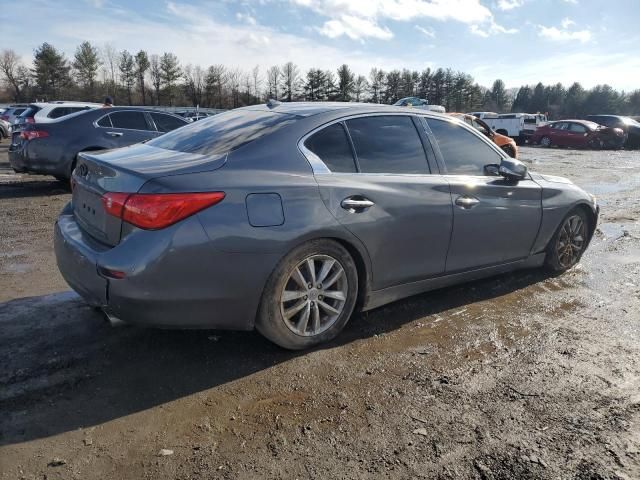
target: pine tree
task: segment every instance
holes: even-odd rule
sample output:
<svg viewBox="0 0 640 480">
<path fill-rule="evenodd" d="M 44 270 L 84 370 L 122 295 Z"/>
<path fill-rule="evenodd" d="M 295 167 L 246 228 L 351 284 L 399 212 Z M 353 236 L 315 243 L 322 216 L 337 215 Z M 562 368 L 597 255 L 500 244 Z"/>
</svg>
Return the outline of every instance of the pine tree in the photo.
<svg viewBox="0 0 640 480">
<path fill-rule="evenodd" d="M 45 42 L 34 51 L 33 71 L 38 89 L 38 93 L 49 100 L 52 100 L 60 97 L 64 89 L 71 81 L 69 74 L 70 68 L 64 54 L 58 52 L 55 47 Z"/>
<path fill-rule="evenodd" d="M 344 64 L 337 69 L 338 85 L 338 99 L 341 101 L 346 102 L 351 100 L 351 96 L 353 92 L 354 86 L 354 75 L 347 65 Z"/>
<path fill-rule="evenodd" d="M 101 63 L 97 47 L 92 46 L 90 42 L 86 41 L 77 46 L 72 65 L 76 77 L 78 81 L 91 98 L 94 96 L 95 88 L 95 83 Z"/>
<path fill-rule="evenodd" d="M 121 51 L 118 69 L 119 67 L 121 81 L 127 92 L 128 104 L 132 105 L 132 88 L 136 81 L 136 74 L 134 60 L 131 54 L 127 50 Z"/>
<path fill-rule="evenodd" d="M 135 74 L 137 78 L 138 88 L 140 92 L 141 97 L 142 105 L 146 105 L 146 93 L 145 80 L 146 72 L 150 69 L 150 64 L 149 59 L 147 54 L 144 50 L 140 50 L 135 57 Z"/>
<path fill-rule="evenodd" d="M 160 59 L 160 78 L 169 98 L 169 106 L 173 105 L 173 101 L 175 93 L 175 85 L 182 75 L 181 70 L 177 56 L 174 54 L 169 52 L 165 52 Z"/>
</svg>

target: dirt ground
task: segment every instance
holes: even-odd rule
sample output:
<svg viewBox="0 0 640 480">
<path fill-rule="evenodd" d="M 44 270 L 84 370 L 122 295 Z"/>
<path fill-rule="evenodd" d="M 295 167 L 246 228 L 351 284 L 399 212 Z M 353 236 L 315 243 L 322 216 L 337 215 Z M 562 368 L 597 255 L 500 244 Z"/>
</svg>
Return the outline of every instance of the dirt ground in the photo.
<svg viewBox="0 0 640 480">
<path fill-rule="evenodd" d="M 598 196 L 602 209 L 599 229 L 580 266 L 561 276 L 551 277 L 537 270 L 516 273 L 417 296 L 355 317 L 336 342 L 315 351 L 293 353 L 281 350 L 254 333 L 199 331 L 171 331 L 111 326 L 67 289 L 56 268 L 51 243 L 53 221 L 70 195 L 52 178 L 14 175 L 6 162 L 6 140 L 0 147 L 0 303 L 0 479 L 214 478 L 357 479 L 367 478 L 578 479 L 639 479 L 640 467 L 640 152 L 595 152 L 522 148 L 521 156 L 535 171 L 566 176 Z"/>
</svg>

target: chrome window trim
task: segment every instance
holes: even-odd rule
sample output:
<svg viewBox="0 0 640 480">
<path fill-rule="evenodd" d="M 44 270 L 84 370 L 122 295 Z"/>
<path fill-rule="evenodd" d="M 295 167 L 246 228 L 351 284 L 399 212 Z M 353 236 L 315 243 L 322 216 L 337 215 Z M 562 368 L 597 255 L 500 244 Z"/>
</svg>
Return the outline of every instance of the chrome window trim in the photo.
<svg viewBox="0 0 640 480">
<path fill-rule="evenodd" d="M 103 127 L 97 124 L 99 121 L 106 116 L 110 116 L 110 115 L 115 113 L 130 112 L 137 112 L 142 113 L 145 118 L 145 121 L 147 121 L 145 113 L 147 111 L 141 111 L 141 112 L 134 110 L 117 110 L 119 111 L 110 112 L 97 119 L 93 123 L 94 128 L 114 128 L 120 130 L 139 132 L 150 132 L 163 133 L 156 130 L 144 129 L 146 130 L 136 129 L 131 129 L 113 126 L 113 122 L 110 117 L 109 119 L 112 126 L 110 127 Z M 153 125 L 155 126 L 155 122 Z"/>
<path fill-rule="evenodd" d="M 332 174 L 336 173 L 342 175 L 382 175 L 405 176 L 414 176 L 421 177 L 427 175 L 457 175 L 446 172 L 442 173 L 407 174 L 393 173 L 340 172 L 332 172 L 324 162 L 315 154 L 308 149 L 304 144 L 309 137 L 321 130 L 337 123 L 343 123 L 352 119 L 377 116 L 397 116 L 418 117 L 425 133 L 432 143 L 433 135 L 428 127 L 427 118 L 454 123 L 473 134 L 496 152 L 501 159 L 509 158 L 506 153 L 493 142 L 491 142 L 481 133 L 461 120 L 454 117 L 444 116 L 448 114 L 430 114 L 427 112 L 393 112 L 374 112 L 358 114 L 352 114 L 332 120 L 317 127 L 308 132 L 299 139 L 297 143 L 298 148 L 310 165 L 314 174 Z M 488 178 L 484 175 L 478 175 L 477 178 Z"/>
</svg>

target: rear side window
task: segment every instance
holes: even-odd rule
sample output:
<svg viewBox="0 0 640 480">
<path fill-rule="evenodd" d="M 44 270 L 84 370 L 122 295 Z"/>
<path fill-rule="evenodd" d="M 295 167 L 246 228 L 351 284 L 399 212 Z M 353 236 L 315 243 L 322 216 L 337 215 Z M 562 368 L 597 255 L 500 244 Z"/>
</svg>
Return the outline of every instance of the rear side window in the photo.
<svg viewBox="0 0 640 480">
<path fill-rule="evenodd" d="M 143 112 L 124 111 L 122 112 L 115 112 L 110 114 L 110 117 L 113 128 L 129 129 L 136 130 L 150 130 Z"/>
<path fill-rule="evenodd" d="M 425 152 L 417 131 L 410 116 L 372 116 L 348 120 L 346 123 L 353 142 L 360 170 L 364 173 L 420 174 L 429 173 Z"/>
<path fill-rule="evenodd" d="M 50 111 L 47 117 L 53 119 L 60 118 L 67 115 L 81 111 L 89 109 L 89 107 L 57 107 Z"/>
<path fill-rule="evenodd" d="M 352 153 L 344 127 L 340 124 L 336 123 L 325 128 L 314 134 L 305 141 L 305 147 L 319 157 L 327 166 L 333 172 L 356 172 L 355 162 Z"/>
<path fill-rule="evenodd" d="M 482 140 L 460 126 L 450 122 L 428 118 L 428 124 L 435 137 L 447 169 L 447 174 L 462 175 L 484 175 L 484 166 L 491 164 L 500 164 L 501 156 Z"/>
<path fill-rule="evenodd" d="M 22 114 L 25 110 L 24 108 L 17 108 L 19 109 L 15 109 L 13 113 L 14 116 L 18 116 Z"/>
<path fill-rule="evenodd" d="M 97 121 L 97 125 L 101 127 L 108 128 L 112 128 L 112 124 L 110 119 L 110 115 L 106 115 Z"/>
<path fill-rule="evenodd" d="M 259 138 L 277 131 L 295 122 L 298 117 L 292 115 L 280 114 L 272 112 L 252 110 L 233 110 L 197 121 L 147 142 L 151 146 L 170 150 L 207 155 L 221 155 L 239 148 Z"/>
<path fill-rule="evenodd" d="M 187 123 L 173 116 L 159 113 L 151 113 L 151 116 L 153 119 L 158 131 L 161 132 L 168 132 L 185 125 Z"/>
<path fill-rule="evenodd" d="M 584 133 L 587 131 L 586 127 L 580 124 L 574 123 L 570 123 L 569 125 L 569 129 L 571 132 L 578 133 Z"/>
</svg>

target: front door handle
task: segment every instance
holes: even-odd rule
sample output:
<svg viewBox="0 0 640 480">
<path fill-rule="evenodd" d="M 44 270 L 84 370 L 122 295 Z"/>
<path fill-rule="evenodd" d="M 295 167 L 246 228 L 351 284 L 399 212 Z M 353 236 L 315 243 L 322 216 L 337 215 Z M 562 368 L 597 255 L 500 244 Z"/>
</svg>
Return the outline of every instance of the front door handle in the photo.
<svg viewBox="0 0 640 480">
<path fill-rule="evenodd" d="M 473 197 L 465 196 L 460 196 L 455 199 L 455 204 L 462 207 L 466 209 L 470 209 L 476 205 L 480 202 L 477 198 Z"/>
<path fill-rule="evenodd" d="M 107 135 L 114 137 L 119 137 L 123 136 L 123 133 L 119 132 L 115 132 L 109 131 L 111 132 L 106 132 Z"/>
<path fill-rule="evenodd" d="M 351 212 L 361 211 L 365 209 L 369 208 L 375 205 L 372 201 L 363 197 L 346 197 L 341 203 L 342 208 Z"/>
</svg>

